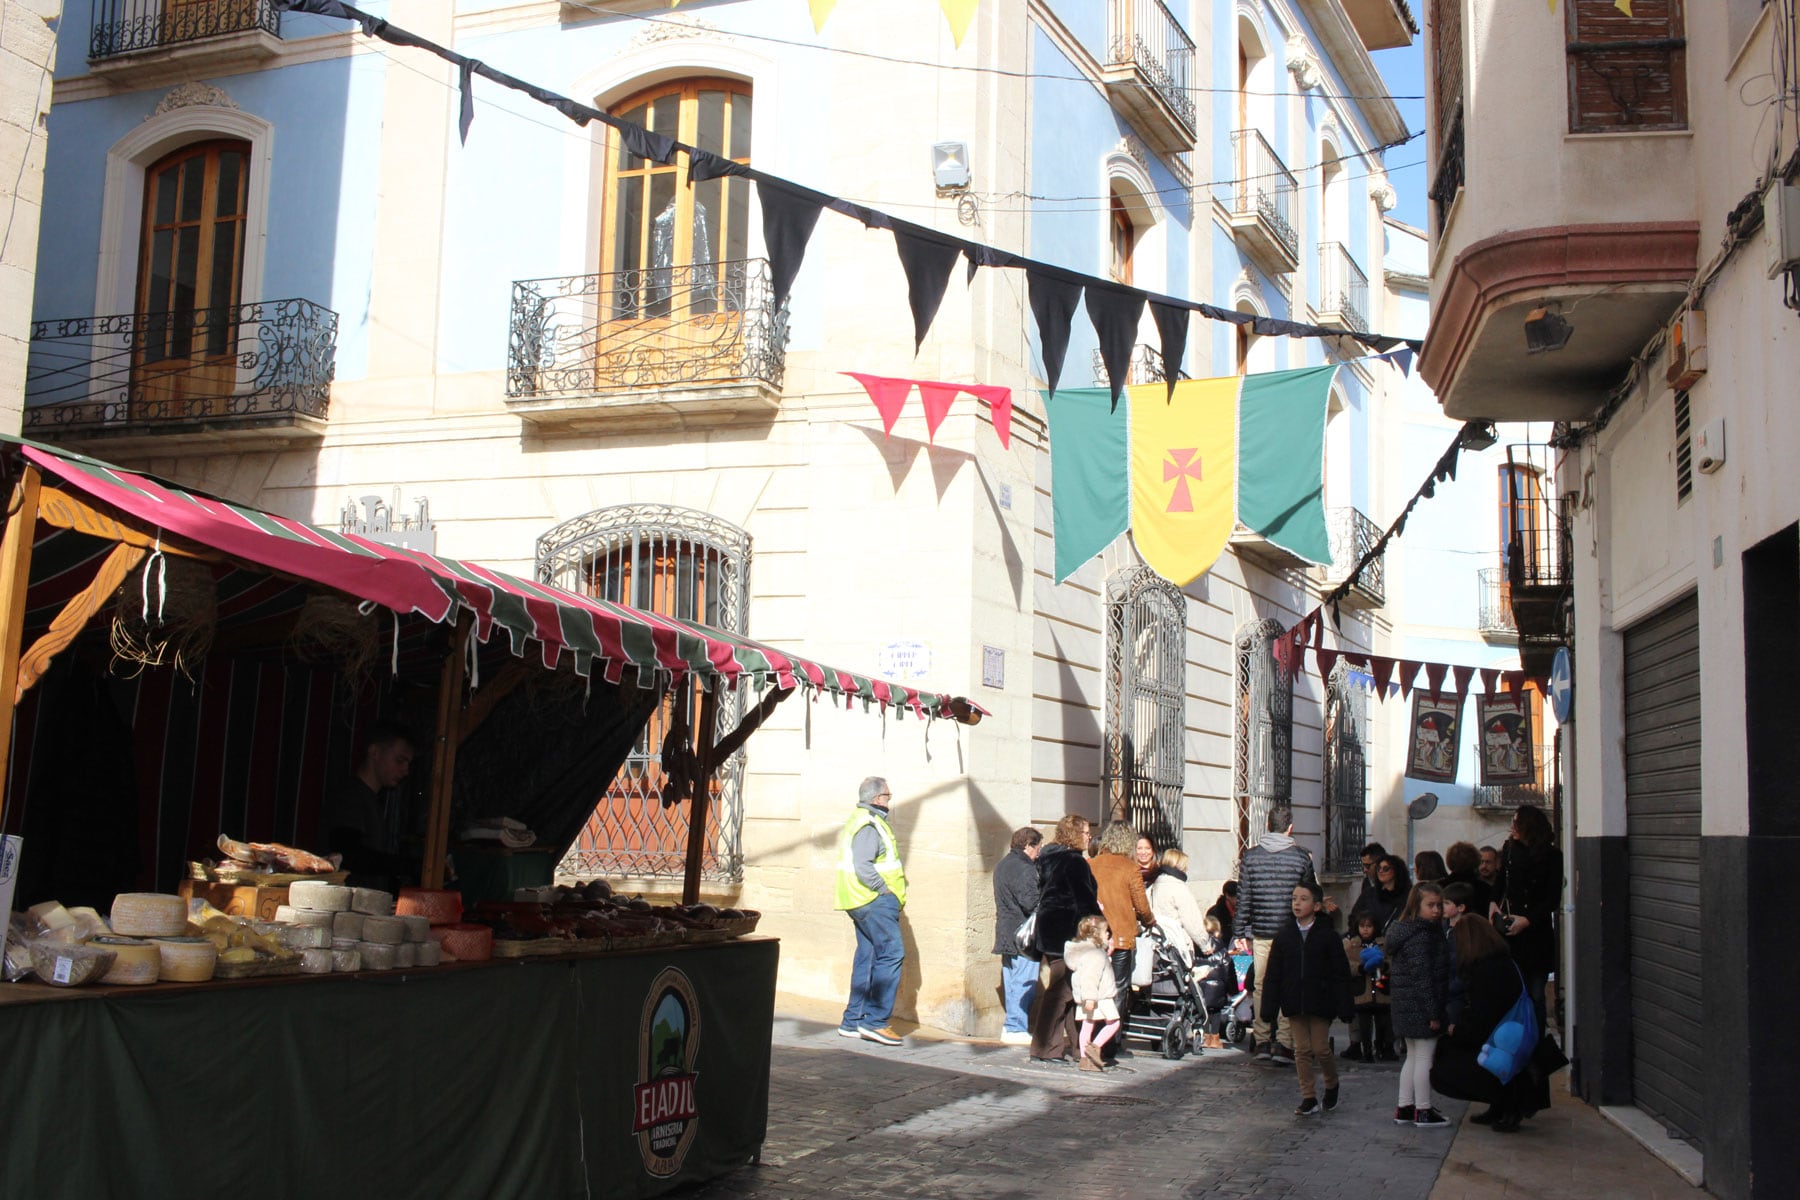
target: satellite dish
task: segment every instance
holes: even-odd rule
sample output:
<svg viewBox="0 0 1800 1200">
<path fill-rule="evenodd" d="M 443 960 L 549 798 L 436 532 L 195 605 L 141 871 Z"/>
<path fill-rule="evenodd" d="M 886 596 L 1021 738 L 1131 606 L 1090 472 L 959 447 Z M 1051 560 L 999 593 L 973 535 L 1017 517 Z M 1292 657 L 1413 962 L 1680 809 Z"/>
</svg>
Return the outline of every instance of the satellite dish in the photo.
<svg viewBox="0 0 1800 1200">
<path fill-rule="evenodd" d="M 1438 804 L 1438 798 L 1434 793 L 1427 792 L 1417 795 L 1408 805 L 1408 813 L 1409 819 L 1415 821 L 1422 820 L 1432 815 Z"/>
</svg>

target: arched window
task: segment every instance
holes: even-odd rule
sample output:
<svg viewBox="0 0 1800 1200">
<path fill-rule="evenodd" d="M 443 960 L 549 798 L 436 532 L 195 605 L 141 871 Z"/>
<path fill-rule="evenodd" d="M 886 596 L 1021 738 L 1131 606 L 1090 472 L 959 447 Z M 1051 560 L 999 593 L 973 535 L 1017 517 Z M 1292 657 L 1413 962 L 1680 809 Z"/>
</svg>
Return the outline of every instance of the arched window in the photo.
<svg viewBox="0 0 1800 1200">
<path fill-rule="evenodd" d="M 1238 848 L 1240 853 L 1264 833 L 1269 808 L 1291 802 L 1293 681 L 1291 673 L 1276 660 L 1273 646 L 1283 631 L 1279 622 L 1263 619 L 1241 628 L 1236 639 L 1237 673 L 1234 772 Z"/>
<path fill-rule="evenodd" d="M 691 620 L 730 632 L 744 633 L 751 543 L 747 532 L 711 514 L 671 505 L 624 505 L 600 509 L 555 527 L 538 540 L 535 574 L 539 580 L 644 610 Z M 559 870 L 574 875 L 677 877 L 683 873 L 688 832 L 687 805 L 663 806 L 662 748 L 679 704 L 689 706 L 680 725 L 691 728 L 700 711 L 699 697 L 686 687 L 671 692 L 651 718 L 634 749 L 603 794 Z M 741 750 L 713 778 L 702 871 L 712 879 L 734 881 L 742 877 L 740 789 L 744 758 Z M 722 695 L 716 710 L 719 736 L 735 728 L 742 714 L 744 689 Z"/>
<path fill-rule="evenodd" d="M 134 408 L 160 407 L 164 402 L 208 395 L 229 397 L 237 368 L 237 308 L 241 304 L 251 145 L 240 140 L 211 140 L 187 144 L 150 165 L 145 172 L 136 303 L 142 326 L 135 345 L 131 394 Z"/>
<path fill-rule="evenodd" d="M 1160 848 L 1180 844 L 1183 828 L 1186 601 L 1181 592 L 1143 566 L 1114 573 L 1107 583 L 1107 623 L 1106 716 L 1102 788 L 1109 820 L 1128 820 Z"/>
<path fill-rule="evenodd" d="M 1236 332 L 1235 343 L 1235 372 L 1240 375 L 1275 370 L 1275 339 L 1254 334 L 1246 323 L 1233 326 Z M 1234 311 L 1251 315 L 1262 315 L 1251 302 L 1244 300 L 1234 305 Z"/>
<path fill-rule="evenodd" d="M 1324 502 L 1327 508 L 1346 507 L 1352 505 L 1352 465 L 1351 419 L 1343 390 L 1335 381 L 1329 394 L 1325 443 Z"/>
<path fill-rule="evenodd" d="M 1113 281 L 1127 285 L 1133 283 L 1133 257 L 1137 242 L 1137 232 L 1125 199 L 1115 190 L 1111 195 L 1109 209 L 1109 274 Z"/>
<path fill-rule="evenodd" d="M 1323 790 L 1326 871 L 1352 872 L 1358 869 L 1360 848 L 1367 842 L 1365 739 L 1368 719 L 1366 691 L 1352 680 L 1351 670 L 1341 658 L 1334 666 L 1326 687 L 1323 738 L 1324 743 Z"/>
</svg>

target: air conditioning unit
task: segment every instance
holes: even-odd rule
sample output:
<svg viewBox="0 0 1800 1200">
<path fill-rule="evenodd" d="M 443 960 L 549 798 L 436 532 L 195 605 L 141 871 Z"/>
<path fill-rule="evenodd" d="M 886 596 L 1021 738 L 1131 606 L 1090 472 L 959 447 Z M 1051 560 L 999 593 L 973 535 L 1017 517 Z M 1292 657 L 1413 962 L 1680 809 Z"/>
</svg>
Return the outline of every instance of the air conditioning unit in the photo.
<svg viewBox="0 0 1800 1200">
<path fill-rule="evenodd" d="M 1678 391 L 1687 390 L 1697 383 L 1707 370 L 1706 319 L 1704 311 L 1688 308 L 1682 310 L 1670 327 L 1665 378 L 1669 386 Z"/>
</svg>

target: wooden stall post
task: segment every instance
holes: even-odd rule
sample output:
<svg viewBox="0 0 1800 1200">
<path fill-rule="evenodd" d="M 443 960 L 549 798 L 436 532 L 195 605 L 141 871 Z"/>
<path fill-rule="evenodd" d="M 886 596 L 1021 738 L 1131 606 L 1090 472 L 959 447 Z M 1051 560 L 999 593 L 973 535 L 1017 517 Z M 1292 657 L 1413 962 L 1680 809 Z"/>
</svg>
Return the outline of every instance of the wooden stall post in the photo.
<svg viewBox="0 0 1800 1200">
<path fill-rule="evenodd" d="M 460 740 L 461 696 L 465 675 L 465 656 L 472 631 L 472 618 L 465 612 L 460 618 L 441 672 L 432 766 L 430 803 L 428 813 L 424 857 L 421 867 L 421 884 L 428 889 L 441 889 L 444 879 L 444 862 L 447 851 L 453 777 Z"/>
<path fill-rule="evenodd" d="M 762 724 L 778 704 L 796 689 L 790 688 L 770 690 L 724 739 L 714 742 L 712 732 L 716 725 L 716 710 L 713 692 L 707 693 L 702 705 L 701 729 L 697 731 L 696 780 L 690 803 L 690 826 L 684 877 L 683 904 L 697 903 L 704 852 L 706 823 L 710 804 L 710 782 L 719 764 L 729 759 Z"/>
<path fill-rule="evenodd" d="M 10 513 L 0 545 L 0 824 L 4 823 L 23 632 L 32 555 L 38 512 L 41 473 L 36 466 L 26 463 L 10 497 Z"/>
</svg>

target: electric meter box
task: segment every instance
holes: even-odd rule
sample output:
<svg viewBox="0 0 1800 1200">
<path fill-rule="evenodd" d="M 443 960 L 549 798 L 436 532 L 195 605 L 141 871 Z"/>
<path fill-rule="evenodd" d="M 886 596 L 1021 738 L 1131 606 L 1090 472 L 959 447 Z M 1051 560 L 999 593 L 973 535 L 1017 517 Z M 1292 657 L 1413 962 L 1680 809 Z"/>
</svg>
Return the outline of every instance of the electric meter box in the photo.
<svg viewBox="0 0 1800 1200">
<path fill-rule="evenodd" d="M 1771 187 L 1764 200 L 1764 220 L 1768 249 L 1768 277 L 1772 279 L 1783 272 L 1800 266 L 1800 185 L 1777 182 Z"/>
</svg>

